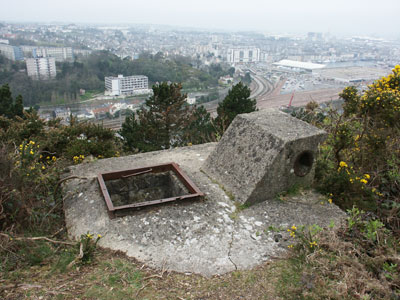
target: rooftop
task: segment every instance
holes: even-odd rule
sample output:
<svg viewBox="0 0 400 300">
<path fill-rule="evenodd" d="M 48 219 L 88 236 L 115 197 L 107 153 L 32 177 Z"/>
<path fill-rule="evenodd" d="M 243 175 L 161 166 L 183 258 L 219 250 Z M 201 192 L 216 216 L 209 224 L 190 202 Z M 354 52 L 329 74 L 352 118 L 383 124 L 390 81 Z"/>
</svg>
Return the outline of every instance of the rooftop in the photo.
<svg viewBox="0 0 400 300">
<path fill-rule="evenodd" d="M 295 61 L 291 60 L 285 60 L 287 59 L 274 63 L 273 65 L 285 67 L 296 68 L 304 69 L 308 70 L 321 69 L 325 67 L 325 65 L 308 62 Z"/>
</svg>

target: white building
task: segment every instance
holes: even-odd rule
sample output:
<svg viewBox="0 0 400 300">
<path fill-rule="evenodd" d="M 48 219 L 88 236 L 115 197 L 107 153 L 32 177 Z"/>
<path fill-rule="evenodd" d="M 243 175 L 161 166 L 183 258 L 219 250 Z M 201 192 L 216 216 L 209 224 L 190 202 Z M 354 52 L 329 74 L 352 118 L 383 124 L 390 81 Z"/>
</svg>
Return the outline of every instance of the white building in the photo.
<svg viewBox="0 0 400 300">
<path fill-rule="evenodd" d="M 278 68 L 289 70 L 298 71 L 307 71 L 311 72 L 315 70 L 325 68 L 325 64 L 319 64 L 308 62 L 297 61 L 289 60 L 286 59 L 272 64 Z"/>
<path fill-rule="evenodd" d="M 23 53 L 20 47 L 8 45 L 9 44 L 0 44 L 0 55 L 2 55 L 6 57 L 7 59 L 15 61 L 18 60 L 23 60 L 24 56 L 23 57 Z"/>
<path fill-rule="evenodd" d="M 47 80 L 53 78 L 55 78 L 56 74 L 56 71 L 55 58 L 49 57 L 45 57 L 47 58 L 27 58 L 26 61 L 27 70 L 28 76 L 36 80 Z"/>
<path fill-rule="evenodd" d="M 260 49 L 258 48 L 229 48 L 227 52 L 227 62 L 232 63 L 244 63 L 259 62 L 260 60 Z"/>
<path fill-rule="evenodd" d="M 118 75 L 118 77 L 105 77 L 105 83 L 106 93 L 113 96 L 126 95 L 131 95 L 143 93 L 148 93 L 148 77 L 143 75 L 135 76 L 129 76 L 125 77 L 122 75 Z"/>
<path fill-rule="evenodd" d="M 21 46 L 22 50 L 25 54 L 30 56 L 31 54 L 33 58 L 40 57 L 54 57 L 56 61 L 69 61 L 73 60 L 74 56 L 73 48 L 69 47 L 48 47 L 26 46 Z"/>
<path fill-rule="evenodd" d="M 59 47 L 61 48 L 53 47 L 39 47 L 41 48 L 36 48 L 33 52 L 33 57 L 54 57 L 56 61 L 60 61 L 73 60 L 73 51 L 71 47 Z"/>
</svg>

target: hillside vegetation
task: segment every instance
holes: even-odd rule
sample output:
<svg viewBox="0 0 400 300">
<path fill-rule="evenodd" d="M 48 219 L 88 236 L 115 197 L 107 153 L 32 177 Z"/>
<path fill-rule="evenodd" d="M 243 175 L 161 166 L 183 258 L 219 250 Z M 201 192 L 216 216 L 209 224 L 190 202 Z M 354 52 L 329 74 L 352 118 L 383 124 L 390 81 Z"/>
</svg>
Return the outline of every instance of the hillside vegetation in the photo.
<svg viewBox="0 0 400 300">
<path fill-rule="evenodd" d="M 348 219 L 342 224 L 332 224 L 326 228 L 315 226 L 305 227 L 301 224 L 292 224 L 287 228 L 264 228 L 276 232 L 285 232 L 293 242 L 289 247 L 287 259 L 275 260 L 250 271 L 238 271 L 208 279 L 193 275 L 178 274 L 164 270 L 157 272 L 119 254 L 97 249 L 96 244 L 101 237 L 87 233 L 78 241 L 69 241 L 65 236 L 59 175 L 68 164 L 88 163 L 92 160 L 121 155 L 123 150 L 121 141 L 115 138 L 112 132 L 101 127 L 72 121 L 69 126 L 60 125 L 58 121 L 44 122 L 33 112 L 25 112 L 20 116 L 0 111 L 0 231 L 1 278 L 0 297 L 7 299 L 27 299 L 41 296 L 46 299 L 284 299 L 397 299 L 400 295 L 400 258 L 399 253 L 400 195 L 400 66 L 396 66 L 392 73 L 374 83 L 364 92 L 352 87 L 345 88 L 341 95 L 345 102 L 343 115 L 331 109 L 322 111 L 313 103 L 293 114 L 326 130 L 329 136 L 319 150 L 315 188 L 327 197 L 320 205 L 338 205 L 348 212 Z M 158 107 L 151 109 L 153 105 L 164 105 L 166 98 L 159 95 L 170 92 L 181 99 L 180 85 L 163 83 L 157 86 L 154 94 L 142 111 L 143 115 L 154 113 L 158 122 L 164 122 Z M 179 140 L 175 137 L 161 141 L 156 147 L 163 149 L 173 146 L 170 142 Z M 149 124 L 142 124 L 132 117 L 130 125 L 153 129 Z M 131 148 L 125 145 L 125 151 L 150 151 L 133 144 Z M 17 99 L 8 97 L 8 108 L 17 106 Z M 218 116 L 227 122 L 231 115 L 226 111 Z M 235 99 L 227 97 L 226 101 L 232 103 Z M 181 101 L 171 103 L 181 106 Z M 225 109 L 231 106 L 220 104 Z M 196 135 L 196 129 L 189 136 Z M 218 139 L 218 130 L 214 137 Z"/>
<path fill-rule="evenodd" d="M 67 102 L 73 102 L 80 99 L 79 89 L 100 93 L 104 93 L 104 77 L 109 76 L 116 76 L 120 74 L 127 76 L 134 75 L 144 75 L 148 77 L 150 87 L 153 83 L 168 81 L 182 83 L 183 89 L 197 90 L 206 89 L 217 86 L 219 77 L 233 72 L 228 67 L 215 64 L 198 69 L 192 67 L 190 59 L 180 56 L 175 56 L 166 58 L 160 53 L 155 55 L 147 54 L 142 54 L 139 59 L 133 60 L 129 58 L 122 59 L 117 56 L 106 51 L 93 52 L 88 58 L 80 58 L 72 62 L 56 62 L 57 74 L 55 79 L 47 81 L 34 81 L 27 76 L 25 63 L 10 61 L 0 55 L 0 85 L 8 83 L 14 95 L 22 95 L 25 106 L 31 106 L 43 102 L 55 102 L 61 99 Z"/>
</svg>

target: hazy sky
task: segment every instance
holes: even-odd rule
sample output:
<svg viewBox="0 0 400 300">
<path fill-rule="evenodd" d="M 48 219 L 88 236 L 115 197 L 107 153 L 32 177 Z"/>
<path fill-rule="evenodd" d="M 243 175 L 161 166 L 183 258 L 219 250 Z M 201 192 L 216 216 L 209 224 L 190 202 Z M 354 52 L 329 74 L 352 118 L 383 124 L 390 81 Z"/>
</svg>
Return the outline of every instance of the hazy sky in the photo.
<svg viewBox="0 0 400 300">
<path fill-rule="evenodd" d="M 132 23 L 161 24 L 196 27 L 202 28 L 236 30 L 254 30 L 280 33 L 285 32 L 297 33 L 311 31 L 329 32 L 335 34 L 352 34 L 400 37 L 400 0 L 251 0 L 199 0 L 195 1 L 189 0 L 56 0 L 17 0 L 11 1 L 1 0 L 0 20 L 7 21 L 24 21 L 47 22 L 56 21 L 69 22 L 110 23 Z"/>
</svg>

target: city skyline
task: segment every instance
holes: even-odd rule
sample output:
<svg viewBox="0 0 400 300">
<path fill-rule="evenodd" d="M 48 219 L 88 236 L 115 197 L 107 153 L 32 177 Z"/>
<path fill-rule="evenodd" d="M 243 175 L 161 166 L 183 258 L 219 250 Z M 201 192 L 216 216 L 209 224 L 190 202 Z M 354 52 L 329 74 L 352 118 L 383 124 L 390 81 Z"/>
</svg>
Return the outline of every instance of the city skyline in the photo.
<svg viewBox="0 0 400 300">
<path fill-rule="evenodd" d="M 126 23 L 133 24 L 154 24 L 214 30 L 251 31 L 300 34 L 312 31 L 316 31 L 340 35 L 366 35 L 380 37 L 400 38 L 400 34 L 397 30 L 400 26 L 400 19 L 396 16 L 400 8 L 400 2 L 395 0 L 381 0 L 378 5 L 370 0 L 364 1 L 357 0 L 349 1 L 339 0 L 328 2 L 312 0 L 300 1 L 288 0 L 273 4 L 269 1 L 251 0 L 245 2 L 236 0 L 230 1 L 222 0 L 218 2 L 207 0 L 201 2 L 174 0 L 167 1 L 149 0 L 145 2 L 118 0 L 112 2 L 100 0 L 57 2 L 45 0 L 31 1 L 21 0 L 7 4 L 7 10 L 0 11 L 0 20 L 8 22 L 62 22 L 116 24 Z"/>
</svg>

